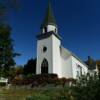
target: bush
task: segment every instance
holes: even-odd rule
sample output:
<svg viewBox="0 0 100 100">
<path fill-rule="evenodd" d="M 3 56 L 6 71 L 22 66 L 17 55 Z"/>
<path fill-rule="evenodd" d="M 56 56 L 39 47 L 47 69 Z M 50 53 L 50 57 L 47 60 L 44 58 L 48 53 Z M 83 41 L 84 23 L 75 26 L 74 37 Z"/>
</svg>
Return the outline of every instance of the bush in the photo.
<svg viewBox="0 0 100 100">
<path fill-rule="evenodd" d="M 91 77 L 91 75 L 83 76 L 79 79 L 75 87 L 74 85 L 72 88 L 72 95 L 74 96 L 75 100 L 99 100 L 100 98 L 100 79 L 98 75 L 96 74 L 92 75 Z"/>
<path fill-rule="evenodd" d="M 7 83 L 0 82 L 0 86 L 5 86 L 6 84 Z"/>
<path fill-rule="evenodd" d="M 71 83 L 71 84 L 75 83 L 76 80 L 74 79 L 58 78 L 57 74 L 39 74 L 37 75 L 30 75 L 27 77 L 23 77 L 17 76 L 13 79 L 12 84 L 17 85 L 31 85 L 31 87 L 34 87 L 43 86 L 41 87 L 51 84 L 55 85 L 53 86 L 62 85 L 63 87 L 67 84 L 65 83 L 69 84 Z"/>
<path fill-rule="evenodd" d="M 33 87 L 36 86 L 42 85 L 45 84 L 43 85 L 52 84 L 54 83 L 57 78 L 58 80 L 58 76 L 55 74 L 39 74 L 37 75 L 31 75 L 28 77 L 23 77 L 17 76 L 13 79 L 11 83 L 15 85 L 28 85 L 32 84 Z"/>
<path fill-rule="evenodd" d="M 40 75 L 35 75 L 33 78 L 33 80 L 32 87 L 42 85 L 40 86 L 44 86 L 48 84 L 54 84 L 56 82 L 54 81 L 58 79 L 58 76 L 55 74 L 38 74 Z"/>
<path fill-rule="evenodd" d="M 15 85 L 23 85 L 23 77 L 19 76 L 16 76 L 12 81 L 11 83 Z"/>
</svg>

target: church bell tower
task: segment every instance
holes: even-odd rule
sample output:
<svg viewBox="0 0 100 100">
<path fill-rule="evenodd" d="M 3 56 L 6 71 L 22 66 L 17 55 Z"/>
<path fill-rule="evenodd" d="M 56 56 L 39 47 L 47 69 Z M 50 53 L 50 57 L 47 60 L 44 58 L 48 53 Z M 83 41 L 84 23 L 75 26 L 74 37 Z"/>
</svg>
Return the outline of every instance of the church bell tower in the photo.
<svg viewBox="0 0 100 100">
<path fill-rule="evenodd" d="M 39 74 L 44 74 L 53 73 L 58 74 L 58 75 L 60 78 L 62 74 L 61 71 L 62 73 L 61 68 L 61 62 L 60 51 L 61 39 L 58 33 L 58 28 L 56 23 L 55 18 L 52 12 L 51 4 L 49 3 L 46 14 L 46 16 L 45 16 L 43 24 L 41 26 L 41 30 L 40 34 L 37 35 L 37 60 L 36 73 Z"/>
</svg>

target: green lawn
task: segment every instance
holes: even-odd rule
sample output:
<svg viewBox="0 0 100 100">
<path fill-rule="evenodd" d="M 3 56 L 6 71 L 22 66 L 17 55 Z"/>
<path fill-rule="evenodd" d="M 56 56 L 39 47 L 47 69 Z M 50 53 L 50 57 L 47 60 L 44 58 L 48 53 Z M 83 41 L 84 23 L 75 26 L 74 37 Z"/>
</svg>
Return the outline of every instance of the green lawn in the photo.
<svg viewBox="0 0 100 100">
<path fill-rule="evenodd" d="M 31 89 L 15 89 L 15 88 L 7 90 L 7 89 L 2 88 L 1 90 L 0 88 L 0 100 L 25 100 L 26 97 L 32 95 L 34 95 L 35 91 Z"/>
<path fill-rule="evenodd" d="M 17 88 L 8 89 L 8 90 L 4 88 L 0 88 L 0 100 L 25 100 L 27 96 L 28 97 L 32 96 L 36 98 L 37 98 L 41 97 L 40 98 L 42 97 L 43 99 L 43 100 L 53 100 L 57 100 L 57 98 L 62 96 L 62 97 L 66 96 L 64 97 L 68 97 L 68 95 L 65 89 L 61 87 L 60 88 L 54 87 L 56 88 L 52 88 L 48 87 L 50 88 L 37 88 L 31 89 Z M 36 100 L 42 100 L 41 98 Z M 60 99 L 63 100 L 67 100 L 65 99 Z M 45 99 L 43 98 L 47 98 L 48 99 Z M 34 98 L 33 100 L 35 100 Z M 53 99 L 50 99 L 51 98 Z"/>
</svg>

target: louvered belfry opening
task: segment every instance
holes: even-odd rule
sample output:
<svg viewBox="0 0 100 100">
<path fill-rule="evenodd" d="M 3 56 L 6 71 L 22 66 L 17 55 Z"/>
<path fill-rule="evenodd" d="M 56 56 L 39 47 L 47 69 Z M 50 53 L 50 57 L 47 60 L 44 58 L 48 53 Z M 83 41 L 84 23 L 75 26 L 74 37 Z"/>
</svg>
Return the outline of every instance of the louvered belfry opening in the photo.
<svg viewBox="0 0 100 100">
<path fill-rule="evenodd" d="M 41 66 L 41 74 L 48 74 L 48 63 L 47 59 L 44 59 Z"/>
</svg>

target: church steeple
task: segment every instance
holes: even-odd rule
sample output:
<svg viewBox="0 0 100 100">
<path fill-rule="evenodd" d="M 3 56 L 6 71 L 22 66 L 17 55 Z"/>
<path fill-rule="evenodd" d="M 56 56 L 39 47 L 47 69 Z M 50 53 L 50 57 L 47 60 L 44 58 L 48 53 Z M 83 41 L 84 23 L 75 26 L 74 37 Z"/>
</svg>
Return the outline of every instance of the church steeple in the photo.
<svg viewBox="0 0 100 100">
<path fill-rule="evenodd" d="M 51 3 L 49 2 L 47 10 L 46 15 L 44 19 L 43 24 L 41 26 L 43 35 L 45 33 L 51 32 L 49 31 L 54 31 L 52 32 L 57 33 L 57 27 L 55 17 L 54 17 L 51 5 Z"/>
<path fill-rule="evenodd" d="M 51 7 L 51 3 L 49 2 L 48 8 L 46 14 L 43 24 L 43 28 L 44 27 L 48 25 L 56 25 L 56 21 Z"/>
</svg>

